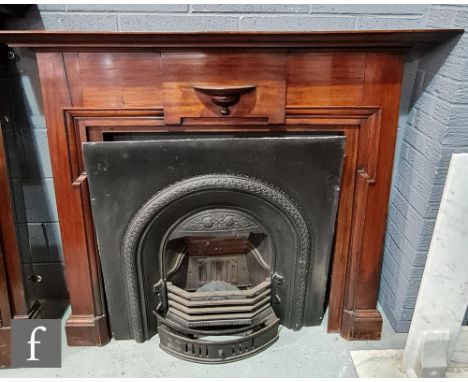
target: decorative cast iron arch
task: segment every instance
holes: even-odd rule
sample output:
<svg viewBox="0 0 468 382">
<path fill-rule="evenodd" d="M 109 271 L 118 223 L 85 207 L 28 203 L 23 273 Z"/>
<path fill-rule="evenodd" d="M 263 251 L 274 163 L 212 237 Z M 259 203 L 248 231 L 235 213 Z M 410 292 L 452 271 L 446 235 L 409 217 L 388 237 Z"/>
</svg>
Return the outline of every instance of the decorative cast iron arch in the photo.
<svg viewBox="0 0 468 382">
<path fill-rule="evenodd" d="M 144 319 L 140 309 L 141 304 L 139 287 L 137 277 L 139 258 L 139 249 L 141 238 L 148 226 L 159 213 L 182 197 L 199 192 L 214 191 L 230 191 L 247 193 L 260 198 L 268 202 L 283 214 L 293 226 L 293 239 L 295 251 L 298 255 L 298 260 L 293 269 L 293 279 L 291 284 L 295 293 L 291 321 L 294 328 L 298 329 L 302 326 L 310 256 L 311 238 L 306 222 L 298 208 L 288 196 L 273 186 L 257 179 L 239 175 L 223 174 L 209 174 L 186 179 L 171 185 L 158 192 L 143 204 L 131 220 L 124 235 L 121 247 L 121 264 L 127 291 L 129 320 L 134 339 L 139 342 L 144 341 Z"/>
</svg>

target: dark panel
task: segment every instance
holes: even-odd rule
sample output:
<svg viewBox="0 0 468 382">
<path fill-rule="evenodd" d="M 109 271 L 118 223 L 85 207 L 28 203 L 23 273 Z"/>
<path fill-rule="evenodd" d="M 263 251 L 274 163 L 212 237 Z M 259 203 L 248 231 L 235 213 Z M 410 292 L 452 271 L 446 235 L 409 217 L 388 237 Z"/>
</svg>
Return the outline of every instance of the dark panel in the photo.
<svg viewBox="0 0 468 382">
<path fill-rule="evenodd" d="M 237 174 L 255 178 L 272 185 L 286 193 L 294 201 L 307 221 L 312 240 L 311 266 L 317 276 L 313 283 L 308 283 L 304 321 L 306 325 L 317 324 L 321 321 L 338 195 L 338 189 L 344 145 L 344 136 L 288 136 L 290 137 L 210 138 L 163 139 L 152 141 L 84 143 L 85 159 L 88 173 L 93 211 L 109 306 L 112 330 L 116 338 L 129 338 L 129 331 L 125 307 L 122 298 L 126 293 L 123 286 L 119 254 L 123 235 L 129 221 L 144 202 L 161 189 L 178 181 L 199 175 L 220 173 Z M 284 253 L 281 260 L 287 264 L 289 253 Z"/>
</svg>

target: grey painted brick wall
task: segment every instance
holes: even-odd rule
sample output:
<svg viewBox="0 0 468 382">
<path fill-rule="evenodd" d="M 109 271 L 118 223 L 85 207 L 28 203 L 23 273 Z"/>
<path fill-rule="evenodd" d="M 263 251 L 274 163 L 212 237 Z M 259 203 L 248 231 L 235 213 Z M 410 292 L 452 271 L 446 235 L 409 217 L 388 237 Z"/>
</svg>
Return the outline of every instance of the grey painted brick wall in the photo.
<svg viewBox="0 0 468 382">
<path fill-rule="evenodd" d="M 464 36 L 459 42 L 448 44 L 421 57 L 408 56 L 405 69 L 395 162 L 379 300 L 394 329 L 400 331 L 408 330 L 423 270 L 451 153 L 468 150 L 468 81 L 465 77 L 468 67 L 468 40 Z M 31 9 L 24 19 L 11 21 L 8 27 L 15 29 L 132 31 L 313 30 L 400 29 L 468 27 L 468 6 L 390 5 L 335 5 L 331 4 L 309 5 L 282 4 L 272 5 L 184 5 L 180 4 L 164 5 L 57 5 L 47 4 Z M 38 84 L 35 71 L 20 73 L 28 122 L 31 129 L 21 138 L 21 127 L 10 138 L 34 153 L 29 160 L 38 162 L 36 168 L 42 171 L 31 179 L 29 175 L 20 175 L 16 187 L 25 207 L 19 209 L 23 216 L 30 248 L 42 248 L 35 251 L 33 262 L 61 258 L 51 181 L 51 177 L 43 119 L 37 95 Z M 50 230 L 54 249 L 51 254 L 43 250 L 44 229 L 42 223 Z M 32 58 L 27 54 L 23 61 L 31 64 Z M 17 172 L 21 164 L 12 160 Z"/>
<path fill-rule="evenodd" d="M 40 96 L 36 61 L 32 52 L 23 51 L 20 60 L 10 66 L 11 109 L 6 117 L 10 121 L 5 130 L 6 143 L 20 248 L 21 259 L 26 285 L 26 293 L 30 306 L 35 300 L 68 298 L 63 275 L 63 262 L 58 221 L 53 188 L 53 183 L 46 129 Z M 34 274 L 41 275 L 43 281 L 35 284 L 28 278 Z"/>
<path fill-rule="evenodd" d="M 466 70 L 468 66 L 468 43 L 467 36 L 463 36 L 460 40 L 445 45 L 422 56 L 417 73 L 410 114 L 405 129 L 399 137 L 401 152 L 397 159 L 390 203 L 380 295 L 380 302 L 391 321 L 395 331 L 407 331 L 409 327 L 440 201 L 450 158 L 453 152 L 468 152 L 468 108 L 466 92 L 467 84 Z M 468 10 L 466 6 L 431 6 L 428 10 L 426 27 L 435 28 L 453 27 L 460 28 L 468 28 Z"/>
</svg>

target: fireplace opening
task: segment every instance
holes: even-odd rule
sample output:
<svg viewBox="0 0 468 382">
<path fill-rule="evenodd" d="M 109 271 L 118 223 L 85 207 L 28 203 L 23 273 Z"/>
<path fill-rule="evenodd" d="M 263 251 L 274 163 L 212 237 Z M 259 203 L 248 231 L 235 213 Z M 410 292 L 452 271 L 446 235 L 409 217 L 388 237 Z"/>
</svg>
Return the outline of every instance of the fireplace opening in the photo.
<svg viewBox="0 0 468 382">
<path fill-rule="evenodd" d="M 218 208 L 201 211 L 182 220 L 169 235 L 163 251 L 164 281 L 158 285 L 165 285 L 166 301 L 154 312 L 159 322 L 160 343 L 163 349 L 183 358 L 208 362 L 233 360 L 247 356 L 262 349 L 277 338 L 279 320 L 273 309 L 271 285 L 272 271 L 272 247 L 268 236 L 253 217 L 242 211 Z"/>
<path fill-rule="evenodd" d="M 117 339 L 134 339 L 140 343 L 158 334 L 162 349 L 180 358 L 203 363 L 229 362 L 253 355 L 271 345 L 278 337 L 279 324 L 297 331 L 305 325 L 318 325 L 322 318 L 338 198 L 345 137 L 329 135 L 268 137 L 199 137 L 159 138 L 149 141 L 121 141 L 84 144 L 84 150 L 93 212 L 113 335 Z"/>
</svg>

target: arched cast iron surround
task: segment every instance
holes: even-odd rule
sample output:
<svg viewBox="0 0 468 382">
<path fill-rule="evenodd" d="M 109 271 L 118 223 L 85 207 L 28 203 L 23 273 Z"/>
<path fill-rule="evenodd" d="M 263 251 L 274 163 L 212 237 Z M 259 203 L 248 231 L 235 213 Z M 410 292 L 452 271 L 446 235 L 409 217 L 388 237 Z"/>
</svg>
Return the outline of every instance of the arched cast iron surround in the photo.
<svg viewBox="0 0 468 382">
<path fill-rule="evenodd" d="M 297 263 L 293 265 L 293 306 L 291 310 L 293 328 L 298 329 L 302 327 L 309 266 L 311 243 L 311 237 L 306 222 L 298 208 L 288 195 L 274 187 L 260 180 L 240 175 L 224 174 L 209 174 L 186 179 L 169 186 L 158 192 L 142 205 L 130 222 L 124 235 L 121 246 L 121 263 L 128 300 L 127 309 L 132 337 L 138 342 L 143 342 L 145 338 L 145 324 L 146 316 L 142 314 L 141 308 L 142 304 L 138 276 L 138 267 L 141 262 L 139 250 L 142 236 L 155 216 L 180 198 L 194 193 L 221 190 L 248 193 L 261 198 L 278 210 L 289 220 L 293 227 L 293 234 L 294 250 L 297 255 Z"/>
</svg>

